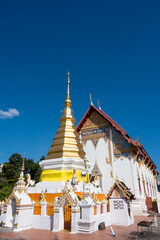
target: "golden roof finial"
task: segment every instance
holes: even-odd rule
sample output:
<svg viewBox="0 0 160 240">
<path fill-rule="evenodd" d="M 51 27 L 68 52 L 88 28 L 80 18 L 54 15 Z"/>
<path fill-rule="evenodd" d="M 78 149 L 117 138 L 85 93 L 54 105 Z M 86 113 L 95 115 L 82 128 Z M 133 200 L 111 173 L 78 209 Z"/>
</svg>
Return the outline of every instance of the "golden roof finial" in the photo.
<svg viewBox="0 0 160 240">
<path fill-rule="evenodd" d="M 139 143 L 138 136 L 136 138 L 136 143 Z"/>
<path fill-rule="evenodd" d="M 95 156 L 95 164 L 98 164 L 97 160 L 97 156 Z"/>
<path fill-rule="evenodd" d="M 99 102 L 99 98 L 98 101 L 99 110 L 101 110 L 101 108 Z"/>
<path fill-rule="evenodd" d="M 92 99 L 91 96 L 91 92 L 90 94 L 90 104 L 93 105 Z"/>
<path fill-rule="evenodd" d="M 65 102 L 65 107 L 71 107 L 70 93 L 69 89 L 70 79 L 70 73 L 68 70 L 67 76 L 68 74 L 67 87 L 67 96 Z"/>
<path fill-rule="evenodd" d="M 90 179 L 88 171 L 87 170 L 86 179 L 85 183 L 90 183 Z"/>
<path fill-rule="evenodd" d="M 25 169 L 24 161 L 25 159 L 25 152 L 24 155 L 22 163 L 21 170 L 22 171 L 26 170 Z"/>
</svg>

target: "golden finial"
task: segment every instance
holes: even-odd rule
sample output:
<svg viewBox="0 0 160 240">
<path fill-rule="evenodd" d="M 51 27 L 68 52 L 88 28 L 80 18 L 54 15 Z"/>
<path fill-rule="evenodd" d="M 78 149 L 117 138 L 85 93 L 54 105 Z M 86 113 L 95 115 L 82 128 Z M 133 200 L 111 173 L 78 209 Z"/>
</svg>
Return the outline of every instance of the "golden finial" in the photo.
<svg viewBox="0 0 160 240">
<path fill-rule="evenodd" d="M 86 183 L 90 183 L 89 174 L 87 170 L 86 179 L 85 183 L 86 181 Z"/>
<path fill-rule="evenodd" d="M 138 136 L 136 138 L 136 143 L 139 143 Z"/>
<path fill-rule="evenodd" d="M 99 102 L 99 98 L 98 101 L 99 110 L 101 110 L 101 108 Z"/>
<path fill-rule="evenodd" d="M 93 105 L 92 99 L 91 96 L 91 92 L 90 94 L 90 104 Z"/>
<path fill-rule="evenodd" d="M 68 76 L 68 82 L 67 82 L 69 85 L 70 81 L 70 72 L 69 70 L 67 74 Z"/>
<path fill-rule="evenodd" d="M 99 164 L 97 162 L 97 156 L 95 156 L 95 164 Z"/>
<path fill-rule="evenodd" d="M 25 159 L 25 152 L 24 155 L 22 163 L 21 170 L 22 171 L 26 170 L 25 169 L 24 161 Z"/>
<path fill-rule="evenodd" d="M 65 107 L 71 107 L 70 93 L 69 89 L 70 79 L 70 73 L 68 70 L 67 76 L 68 74 L 67 87 L 67 96 L 65 102 Z"/>
</svg>

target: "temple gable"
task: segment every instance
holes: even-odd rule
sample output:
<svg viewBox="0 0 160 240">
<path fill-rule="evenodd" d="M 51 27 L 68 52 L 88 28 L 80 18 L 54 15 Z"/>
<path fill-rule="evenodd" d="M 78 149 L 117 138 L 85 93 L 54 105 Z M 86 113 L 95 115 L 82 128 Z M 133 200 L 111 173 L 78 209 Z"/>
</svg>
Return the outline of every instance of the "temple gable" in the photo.
<svg viewBox="0 0 160 240">
<path fill-rule="evenodd" d="M 87 144 L 85 143 L 89 140 L 91 140 L 95 148 L 96 148 L 97 145 L 100 138 L 103 138 L 106 143 L 109 137 L 109 134 L 110 124 L 107 120 L 94 110 L 87 119 L 80 131 L 82 144 Z"/>
<path fill-rule="evenodd" d="M 109 135 L 111 134 L 109 132 L 110 128 L 112 132 L 113 152 L 115 158 L 119 158 L 128 157 L 132 152 L 134 148 L 124 137 L 117 129 L 113 127 L 109 121 L 98 112 L 94 109 L 93 110 L 88 117 L 87 115 L 86 120 L 80 130 L 80 131 L 82 143 L 84 146 L 88 140 L 91 140 L 95 148 L 97 147 L 98 142 L 100 138 L 104 138 L 105 142 L 109 139 Z"/>
<path fill-rule="evenodd" d="M 108 121 L 98 113 L 94 110 L 87 119 L 83 126 L 81 130 L 82 131 L 88 128 L 97 128 L 103 126 L 108 126 L 110 125 Z"/>
</svg>

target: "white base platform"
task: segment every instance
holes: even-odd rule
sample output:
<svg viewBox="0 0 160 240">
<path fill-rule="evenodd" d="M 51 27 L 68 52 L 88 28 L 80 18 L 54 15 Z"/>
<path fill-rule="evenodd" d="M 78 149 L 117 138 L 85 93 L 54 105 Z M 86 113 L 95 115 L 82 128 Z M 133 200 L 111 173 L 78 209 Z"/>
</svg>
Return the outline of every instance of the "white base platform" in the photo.
<svg viewBox="0 0 160 240">
<path fill-rule="evenodd" d="M 146 203 L 145 202 L 145 198 L 143 197 L 139 197 L 132 201 L 133 215 L 136 216 L 148 216 Z"/>
<path fill-rule="evenodd" d="M 27 189 L 27 193 L 41 193 L 42 191 L 48 193 L 59 193 L 63 191 L 61 190 L 63 190 L 65 186 L 65 182 L 61 181 L 57 182 L 51 182 L 44 181 L 37 183 L 35 187 L 30 187 Z M 90 184 L 90 185 L 91 192 L 95 192 L 97 194 L 103 193 L 102 192 L 101 188 L 94 187 L 93 184 Z M 78 192 L 83 192 L 83 182 L 79 182 L 78 185 L 75 186 L 75 191 Z"/>
</svg>

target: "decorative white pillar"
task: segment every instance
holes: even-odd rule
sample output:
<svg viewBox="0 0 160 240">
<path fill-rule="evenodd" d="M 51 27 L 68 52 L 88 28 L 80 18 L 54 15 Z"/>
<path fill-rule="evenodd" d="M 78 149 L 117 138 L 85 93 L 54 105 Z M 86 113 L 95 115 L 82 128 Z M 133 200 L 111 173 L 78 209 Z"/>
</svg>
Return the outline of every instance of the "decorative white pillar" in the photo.
<svg viewBox="0 0 160 240">
<path fill-rule="evenodd" d="M 97 201 L 96 204 L 97 211 L 97 215 L 100 215 L 101 213 L 101 202 Z"/>
<path fill-rule="evenodd" d="M 96 204 L 93 203 L 89 204 L 85 203 L 87 204 L 82 203 L 84 204 L 80 205 L 82 210 L 82 219 L 85 220 L 92 221 L 94 217 L 94 205 Z"/>
<path fill-rule="evenodd" d="M 80 217 L 80 209 L 77 205 L 76 207 L 72 207 L 72 211 L 71 224 L 71 233 L 73 234 L 77 233 L 78 229 L 78 221 Z"/>
<path fill-rule="evenodd" d="M 78 225 L 78 232 L 89 233 L 94 232 L 95 230 L 95 224 L 94 209 L 94 205 L 96 204 L 92 203 L 88 203 L 82 202 L 84 203 L 80 204 L 81 210 L 82 210 L 81 214 L 82 218 L 80 220 L 79 218 Z"/>
<path fill-rule="evenodd" d="M 64 228 L 64 214 L 63 207 L 54 207 L 54 217 L 53 226 L 53 230 L 51 231 L 56 232 L 63 230 Z"/>
<path fill-rule="evenodd" d="M 41 216 L 46 216 L 47 214 L 47 203 L 46 202 L 42 202 L 41 205 Z"/>
<path fill-rule="evenodd" d="M 32 201 L 33 206 L 32 213 L 34 215 L 35 203 L 36 202 Z"/>
<path fill-rule="evenodd" d="M 102 214 L 105 214 L 107 211 L 107 202 L 108 201 L 104 200 L 102 202 Z"/>
<path fill-rule="evenodd" d="M 157 193 L 157 201 L 158 213 L 160 213 L 160 193 Z"/>
</svg>

